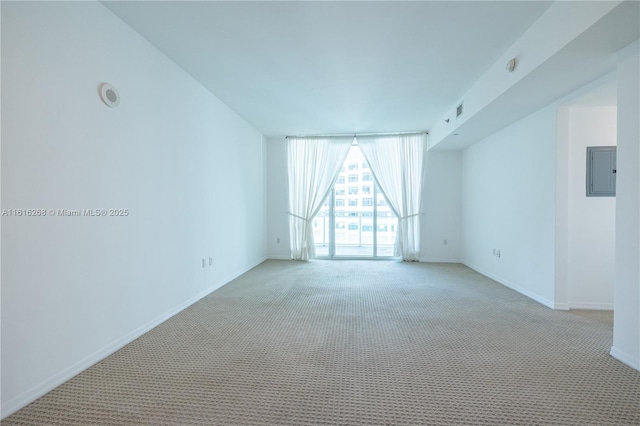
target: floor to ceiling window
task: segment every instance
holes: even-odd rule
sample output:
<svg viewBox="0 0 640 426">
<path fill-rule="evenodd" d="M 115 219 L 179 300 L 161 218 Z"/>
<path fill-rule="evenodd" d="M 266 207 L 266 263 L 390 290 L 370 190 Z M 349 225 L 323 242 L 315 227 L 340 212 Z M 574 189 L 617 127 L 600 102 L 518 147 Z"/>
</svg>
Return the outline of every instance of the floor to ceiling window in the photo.
<svg viewBox="0 0 640 426">
<path fill-rule="evenodd" d="M 397 220 L 375 182 L 368 163 L 357 145 L 352 145 L 332 192 L 313 221 L 313 230 L 317 257 L 334 258 L 371 258 L 392 257 L 396 234 Z"/>
</svg>

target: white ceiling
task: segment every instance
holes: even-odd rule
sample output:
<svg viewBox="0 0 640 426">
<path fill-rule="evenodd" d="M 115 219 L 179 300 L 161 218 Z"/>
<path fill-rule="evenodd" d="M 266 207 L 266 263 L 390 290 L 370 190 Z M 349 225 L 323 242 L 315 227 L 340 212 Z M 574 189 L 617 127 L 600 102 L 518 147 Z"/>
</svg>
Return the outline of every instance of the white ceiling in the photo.
<svg viewBox="0 0 640 426">
<path fill-rule="evenodd" d="M 262 133 L 268 136 L 407 131 L 426 130 L 452 107 L 472 85 L 538 18 L 549 6 L 551 2 L 531 1 L 321 2 L 288 2 L 138 1 L 105 1 L 104 5 L 146 38 Z"/>
</svg>

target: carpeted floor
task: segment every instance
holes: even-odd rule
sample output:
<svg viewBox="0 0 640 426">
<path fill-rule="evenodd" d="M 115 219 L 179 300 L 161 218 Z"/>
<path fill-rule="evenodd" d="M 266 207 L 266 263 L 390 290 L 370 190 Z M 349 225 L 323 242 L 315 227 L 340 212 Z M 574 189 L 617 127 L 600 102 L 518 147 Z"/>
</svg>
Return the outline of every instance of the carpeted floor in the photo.
<svg viewBox="0 0 640 426">
<path fill-rule="evenodd" d="M 403 263 L 387 261 L 267 261 L 220 289 L 7 419 L 1 424 L 92 425 L 304 425 L 308 424 L 367 425 L 640 425 L 640 373 L 610 357 L 612 318 L 611 312 L 551 310 L 460 265 Z"/>
</svg>

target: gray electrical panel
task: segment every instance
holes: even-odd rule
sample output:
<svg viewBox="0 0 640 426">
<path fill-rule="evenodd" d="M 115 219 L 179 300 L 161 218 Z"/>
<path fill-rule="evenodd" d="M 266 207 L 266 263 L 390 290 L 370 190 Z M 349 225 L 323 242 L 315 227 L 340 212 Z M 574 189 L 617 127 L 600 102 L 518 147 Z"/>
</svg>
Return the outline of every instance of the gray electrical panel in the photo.
<svg viewBox="0 0 640 426">
<path fill-rule="evenodd" d="M 600 147 L 587 147 L 586 182 L 586 197 L 614 197 L 616 194 L 616 146 L 602 146 Z"/>
</svg>

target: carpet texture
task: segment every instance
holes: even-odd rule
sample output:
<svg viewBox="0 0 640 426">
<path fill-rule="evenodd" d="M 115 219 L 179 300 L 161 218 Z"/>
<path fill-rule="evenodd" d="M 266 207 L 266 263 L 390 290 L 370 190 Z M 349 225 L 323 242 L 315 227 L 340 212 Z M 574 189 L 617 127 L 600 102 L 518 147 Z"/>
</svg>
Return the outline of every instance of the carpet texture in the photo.
<svg viewBox="0 0 640 426">
<path fill-rule="evenodd" d="M 386 261 L 268 261 L 231 282 L 2 422 L 6 425 L 301 425 L 313 424 L 364 425 L 640 425 L 640 373 L 610 357 L 612 312 L 582 311 L 553 311 L 461 265 L 405 263 Z"/>
</svg>

